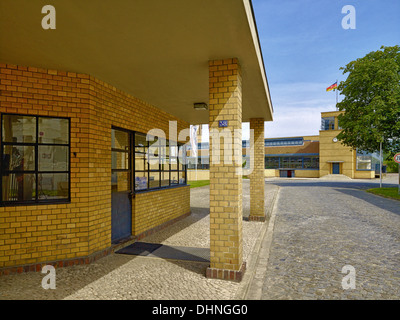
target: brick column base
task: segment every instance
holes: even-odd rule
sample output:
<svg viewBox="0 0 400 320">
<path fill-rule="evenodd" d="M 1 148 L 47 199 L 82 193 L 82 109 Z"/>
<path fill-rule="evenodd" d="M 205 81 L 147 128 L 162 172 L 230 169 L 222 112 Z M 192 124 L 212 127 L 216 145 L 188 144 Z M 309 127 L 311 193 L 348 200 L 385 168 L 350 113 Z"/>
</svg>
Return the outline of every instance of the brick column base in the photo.
<svg viewBox="0 0 400 320">
<path fill-rule="evenodd" d="M 267 220 L 266 216 L 249 216 L 249 220 L 248 218 L 249 221 L 264 222 Z"/>
<path fill-rule="evenodd" d="M 243 262 L 242 266 L 241 266 L 240 270 L 227 270 L 215 268 L 208 267 L 206 271 L 206 277 L 212 279 L 228 280 L 237 282 L 241 282 L 246 269 L 246 262 Z"/>
</svg>

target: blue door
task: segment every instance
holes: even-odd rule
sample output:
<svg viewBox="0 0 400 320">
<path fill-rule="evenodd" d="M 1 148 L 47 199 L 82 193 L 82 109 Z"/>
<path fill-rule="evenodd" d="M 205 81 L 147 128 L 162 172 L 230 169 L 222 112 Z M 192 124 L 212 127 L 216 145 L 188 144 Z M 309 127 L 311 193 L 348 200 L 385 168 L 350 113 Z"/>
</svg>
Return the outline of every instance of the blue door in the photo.
<svg viewBox="0 0 400 320">
<path fill-rule="evenodd" d="M 132 221 L 131 217 L 132 215 L 131 202 L 131 192 L 112 192 L 112 218 L 111 229 L 112 227 L 111 238 L 113 244 L 123 239 L 129 238 L 131 235 L 132 229 L 131 225 Z"/>
<path fill-rule="evenodd" d="M 131 149 L 132 133 L 125 131 L 116 129 L 112 129 L 112 138 L 111 155 L 112 159 L 111 164 L 111 216 L 111 239 L 113 244 L 123 239 L 131 237 L 132 232 L 132 183 L 131 178 L 132 174 L 131 155 Z"/>
<path fill-rule="evenodd" d="M 332 173 L 335 174 L 340 174 L 340 164 L 338 163 L 333 163 L 332 166 Z"/>
</svg>

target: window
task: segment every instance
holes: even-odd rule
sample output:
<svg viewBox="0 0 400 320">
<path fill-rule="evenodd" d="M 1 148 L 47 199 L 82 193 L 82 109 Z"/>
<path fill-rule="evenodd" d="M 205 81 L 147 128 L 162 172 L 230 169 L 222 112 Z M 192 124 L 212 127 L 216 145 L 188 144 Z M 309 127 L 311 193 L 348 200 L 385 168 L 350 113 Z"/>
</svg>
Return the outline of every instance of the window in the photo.
<svg viewBox="0 0 400 320">
<path fill-rule="evenodd" d="M 131 148 L 131 136 L 129 132 L 115 129 L 112 129 L 111 136 L 111 170 L 112 175 L 111 180 L 111 187 L 112 191 L 116 192 L 120 192 L 127 191 L 131 190 L 131 166 L 130 162 Z"/>
<path fill-rule="evenodd" d="M 334 130 L 335 128 L 335 117 L 326 117 L 321 119 L 321 130 L 325 131 L 328 130 Z"/>
<path fill-rule="evenodd" d="M 46 203 L 51 202 L 70 201 L 70 120 L 66 118 L 57 118 L 34 116 L 2 114 L 1 121 L 1 157 L 2 161 L 1 170 L 1 205 Z"/>
<path fill-rule="evenodd" d="M 209 157 L 207 156 L 200 156 L 198 157 L 193 157 L 187 158 L 188 160 L 187 165 L 187 169 L 192 169 L 190 170 L 196 169 L 196 158 L 197 160 L 197 169 L 201 170 L 202 169 L 209 169 Z"/>
<path fill-rule="evenodd" d="M 291 166 L 289 167 L 296 169 L 302 169 L 303 167 L 302 160 L 304 159 L 301 157 L 292 157 L 290 163 L 291 161 Z"/>
<path fill-rule="evenodd" d="M 265 169 L 278 169 L 279 167 L 279 158 L 277 157 L 265 157 Z"/>
<path fill-rule="evenodd" d="M 265 169 L 319 169 L 319 156 L 299 156 L 281 157 L 277 157 L 265 156 Z"/>
<path fill-rule="evenodd" d="M 139 133 L 135 133 L 135 187 L 135 191 L 143 191 L 187 184 L 186 173 L 186 146 L 181 144 L 169 145 L 169 141 L 161 138 L 155 137 L 150 141 L 146 141 L 146 135 Z"/>
<path fill-rule="evenodd" d="M 301 137 L 299 138 L 285 138 L 271 139 L 265 140 L 265 147 L 284 146 L 288 146 L 303 145 L 304 141 L 305 140 Z"/>
<path fill-rule="evenodd" d="M 304 157 L 303 160 L 303 168 L 306 169 L 319 169 L 319 157 Z"/>
<path fill-rule="evenodd" d="M 359 170 L 364 170 L 368 171 L 375 170 L 379 170 L 379 166 L 380 162 L 379 157 L 379 153 L 371 153 L 359 151 L 357 149 L 356 160 L 356 169 Z"/>
</svg>

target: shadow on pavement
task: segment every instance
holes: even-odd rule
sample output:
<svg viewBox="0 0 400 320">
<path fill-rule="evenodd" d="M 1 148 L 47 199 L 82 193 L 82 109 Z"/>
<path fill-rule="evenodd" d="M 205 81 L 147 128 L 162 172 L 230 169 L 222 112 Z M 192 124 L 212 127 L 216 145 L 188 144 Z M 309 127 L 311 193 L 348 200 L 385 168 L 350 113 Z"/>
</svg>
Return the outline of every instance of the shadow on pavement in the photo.
<svg viewBox="0 0 400 320">
<path fill-rule="evenodd" d="M 283 187 L 328 187 L 348 189 L 366 189 L 375 188 L 379 187 L 379 182 L 356 182 L 348 181 L 350 182 L 336 181 L 316 181 L 296 180 L 290 181 L 286 180 L 280 181 L 275 180 L 273 181 L 267 181 L 267 184 L 272 184 Z M 383 183 L 382 186 L 385 187 L 395 187 L 398 185 L 394 184 Z"/>
<path fill-rule="evenodd" d="M 347 189 L 339 188 L 335 188 L 335 190 L 362 200 L 371 204 L 377 207 L 391 212 L 395 214 L 400 215 L 400 202 L 397 200 L 393 200 L 369 193 L 363 190 Z"/>
</svg>

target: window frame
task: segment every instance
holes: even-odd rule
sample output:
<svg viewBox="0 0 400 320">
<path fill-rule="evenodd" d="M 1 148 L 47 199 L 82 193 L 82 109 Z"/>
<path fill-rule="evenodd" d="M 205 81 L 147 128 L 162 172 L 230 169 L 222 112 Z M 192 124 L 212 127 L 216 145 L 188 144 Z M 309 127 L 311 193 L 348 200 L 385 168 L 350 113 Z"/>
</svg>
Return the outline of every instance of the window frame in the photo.
<svg viewBox="0 0 400 320">
<path fill-rule="evenodd" d="M 0 207 L 28 206 L 37 205 L 45 205 L 56 204 L 71 203 L 71 118 L 58 116 L 35 115 L 12 113 L 1 113 L 0 122 L 0 158 L 1 162 L 0 169 Z M 6 174 L 10 175 L 13 174 L 33 174 L 35 178 L 35 200 L 10 201 L 3 201 L 3 178 Z M 36 123 L 35 132 L 36 138 L 35 142 L 3 142 L 3 120 L 4 116 L 15 116 L 35 118 Z M 34 147 L 35 153 L 35 170 L 5 170 L 4 164 L 2 163 L 3 159 L 4 151 L 5 146 L 30 146 Z M 60 199 L 39 199 L 39 174 L 68 174 L 68 196 Z M 54 143 L 39 143 L 39 118 L 66 120 L 68 121 L 68 144 Z M 68 160 L 67 170 L 63 171 L 56 170 L 58 171 L 39 170 L 39 146 L 54 146 L 67 147 L 68 151 L 67 161 Z"/>
<path fill-rule="evenodd" d="M 158 169 L 151 169 L 149 161 L 149 149 L 152 143 L 156 143 L 162 138 L 154 136 L 154 138 L 157 138 L 157 142 L 153 140 L 154 141 L 146 141 L 146 145 L 142 147 L 145 148 L 145 152 L 143 153 L 145 156 L 144 161 L 147 165 L 144 170 L 136 170 L 136 148 L 139 147 L 136 142 L 137 141 L 136 137 L 141 135 L 144 139 L 148 136 L 142 132 L 132 131 L 133 139 L 133 158 L 133 168 L 132 173 L 133 177 L 133 182 L 132 193 L 137 194 L 167 189 L 185 186 L 187 186 L 187 173 L 188 165 L 181 162 L 179 158 L 179 149 L 186 144 L 177 142 L 173 146 L 177 147 L 176 163 L 177 169 L 172 169 L 171 164 L 171 148 L 170 141 L 165 138 L 166 146 L 169 150 L 167 158 L 168 158 L 168 171 L 162 167 L 165 165 L 161 160 L 162 156 L 166 156 L 161 153 L 161 147 L 159 147 L 158 152 L 158 156 L 159 160 Z M 136 172 L 144 173 L 147 178 L 147 189 L 136 189 Z M 154 187 L 150 188 L 150 173 L 159 173 L 159 180 L 158 187 Z M 177 173 L 178 183 L 174 184 L 171 183 L 171 173 L 173 172 Z M 163 173 L 168 173 L 168 185 L 162 186 L 162 181 Z M 180 185 L 179 181 L 180 173 L 184 173 L 185 177 L 185 183 Z M 180 169 L 181 164 L 183 166 L 183 170 Z M 183 154 L 187 151 L 183 150 Z M 172 158 L 176 158 L 174 155 Z"/>
</svg>

